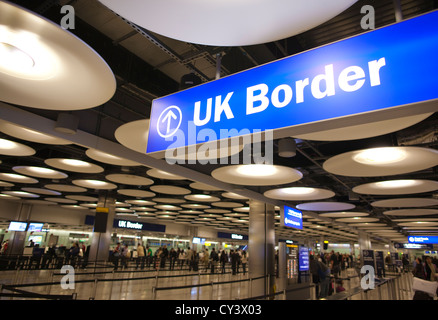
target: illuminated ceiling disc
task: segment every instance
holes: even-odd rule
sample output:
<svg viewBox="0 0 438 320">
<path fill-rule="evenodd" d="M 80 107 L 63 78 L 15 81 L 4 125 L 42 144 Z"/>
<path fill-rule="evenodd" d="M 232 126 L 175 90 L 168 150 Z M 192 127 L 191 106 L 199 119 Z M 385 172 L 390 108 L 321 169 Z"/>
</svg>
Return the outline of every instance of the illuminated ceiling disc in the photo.
<svg viewBox="0 0 438 320">
<path fill-rule="evenodd" d="M 297 209 L 307 211 L 339 211 L 350 210 L 355 208 L 355 205 L 349 203 L 335 202 L 308 202 L 310 203 L 306 203 L 298 204 L 296 207 Z"/>
<path fill-rule="evenodd" d="M 76 186 L 60 184 L 48 184 L 44 186 L 46 187 L 45 188 L 63 192 L 72 192 L 74 193 L 85 192 L 88 190 L 85 188 Z"/>
<path fill-rule="evenodd" d="M 28 187 L 24 187 L 20 189 L 26 192 L 34 193 L 38 194 L 47 195 L 57 196 L 61 195 L 61 193 L 56 191 L 42 188 L 34 188 Z"/>
<path fill-rule="evenodd" d="M 230 202 L 223 201 L 219 202 L 215 202 L 211 204 L 216 207 L 227 208 L 232 208 L 243 207 L 243 204 L 235 202 Z"/>
<path fill-rule="evenodd" d="M 33 184 L 38 183 L 38 180 L 33 178 L 28 177 L 23 175 L 12 173 L 0 173 L 0 180 L 8 181 L 11 182 L 20 183 Z"/>
<path fill-rule="evenodd" d="M 369 183 L 357 186 L 352 189 L 353 192 L 361 194 L 386 195 L 411 194 L 429 192 L 434 191 L 438 189 L 438 181 L 429 180 L 411 179 L 406 179 L 402 180 L 392 180 L 377 182 Z"/>
<path fill-rule="evenodd" d="M 399 210 L 394 210 L 384 211 L 383 214 L 393 216 L 415 216 L 434 215 L 438 215 L 438 209 L 401 209 Z"/>
<path fill-rule="evenodd" d="M 406 222 L 398 223 L 399 226 L 410 227 L 425 227 L 434 226 L 438 226 L 438 222 L 422 221 L 417 221 L 413 222 Z"/>
<path fill-rule="evenodd" d="M 213 196 L 202 194 L 192 194 L 184 196 L 185 199 L 198 202 L 216 202 L 221 200 L 220 198 Z"/>
<path fill-rule="evenodd" d="M 225 147 L 221 147 L 219 141 L 205 142 L 198 146 L 186 147 L 182 148 L 170 149 L 166 150 L 166 154 L 165 156 L 167 160 L 178 161 L 206 161 L 213 160 L 230 157 L 239 153 L 243 150 L 244 146 L 243 144 L 235 144 L 231 143 Z M 197 148 L 193 151 L 192 150 L 193 148 Z"/>
<path fill-rule="evenodd" d="M 46 197 L 45 200 L 58 203 L 70 204 L 74 204 L 78 202 L 75 200 L 70 199 L 62 198 Z"/>
<path fill-rule="evenodd" d="M 124 146 L 132 150 L 145 154 L 147 146 L 148 139 L 149 123 L 149 119 L 143 119 L 130 122 L 122 125 L 115 130 L 114 135 L 117 141 Z M 132 138 L 135 137 L 135 139 Z"/>
<path fill-rule="evenodd" d="M 0 82 L 2 89 L 0 93 L 0 100 L 6 102 L 34 108 L 54 110 L 77 110 L 91 108 L 104 104 L 114 95 L 116 88 L 115 78 L 111 70 L 104 60 L 87 44 L 69 32 L 47 19 L 11 3 L 0 1 Z"/>
<path fill-rule="evenodd" d="M 0 182 L 0 187 L 11 187 L 15 185 L 12 183 L 1 181 Z"/>
<path fill-rule="evenodd" d="M 99 180 L 83 179 L 76 179 L 78 180 L 73 180 L 72 183 L 78 186 L 91 189 L 106 190 L 116 189 L 117 185 L 104 181 Z"/>
<path fill-rule="evenodd" d="M 99 173 L 105 171 L 102 167 L 85 161 L 76 159 L 58 158 L 51 158 L 44 161 L 48 166 L 54 167 L 58 169 L 81 173 Z"/>
<path fill-rule="evenodd" d="M 134 189 L 121 189 L 116 191 L 119 192 L 117 193 L 124 195 L 133 197 L 137 197 L 141 198 L 146 197 L 154 197 L 156 194 L 152 192 L 142 190 Z M 127 201 L 129 203 L 136 204 L 138 203 L 129 202 Z"/>
<path fill-rule="evenodd" d="M 211 0 L 207 2 L 196 0 L 167 0 L 163 1 L 145 0 L 131 0 L 127 1 L 109 0 L 99 0 L 106 6 L 128 20 L 150 31 L 181 41 L 214 46 L 238 46 L 259 44 L 287 38 L 313 28 L 329 20 L 342 12 L 355 3 L 357 0 L 296 0 L 292 1 L 286 0 L 269 1 L 261 0 L 242 0 L 230 2 L 218 0 Z M 221 17 L 221 23 L 212 23 L 211 15 Z"/>
<path fill-rule="evenodd" d="M 369 215 L 369 213 L 363 212 L 355 212 L 352 211 L 348 212 L 336 212 L 322 213 L 318 215 L 322 217 L 335 218 L 343 218 L 360 217 L 364 217 Z M 357 222 L 361 222 L 359 221 L 354 221 Z"/>
<path fill-rule="evenodd" d="M 154 183 L 154 181 L 148 178 L 134 175 L 124 174 L 110 174 L 105 177 L 110 181 L 122 184 L 131 185 L 135 185 L 139 186 L 144 185 L 150 185 Z"/>
<path fill-rule="evenodd" d="M 264 193 L 265 196 L 272 199 L 283 200 L 297 201 L 316 200 L 325 199 L 333 197 L 336 194 L 332 191 L 324 189 L 304 187 L 289 187 L 287 188 L 281 188 L 269 190 Z"/>
<path fill-rule="evenodd" d="M 67 145 L 72 143 L 70 141 L 52 136 L 33 130 L 2 120 L 0 120 L 0 131 L 6 134 L 23 140 L 40 143 L 46 144 L 57 145 Z"/>
<path fill-rule="evenodd" d="M 4 155 L 13 156 L 30 156 L 35 154 L 36 152 L 34 149 L 23 144 L 19 143 L 9 140 L 0 138 L 0 154 Z"/>
<path fill-rule="evenodd" d="M 86 150 L 86 155 L 92 159 L 93 159 L 100 162 L 114 165 L 125 166 L 139 166 L 140 164 L 136 162 L 129 160 L 116 156 L 100 151 L 99 150 L 90 148 L 90 149 Z"/>
<path fill-rule="evenodd" d="M 155 185 L 150 187 L 150 189 L 154 192 L 165 194 L 180 195 L 186 195 L 191 193 L 192 192 L 188 189 L 180 187 L 167 185 Z"/>
<path fill-rule="evenodd" d="M 348 152 L 333 157 L 324 162 L 323 167 L 326 171 L 337 175 L 361 177 L 365 177 L 384 176 L 400 174 L 423 170 L 438 165 L 438 150 L 429 148 L 411 147 L 381 147 L 377 148 L 366 149 Z"/>
<path fill-rule="evenodd" d="M 157 203 L 152 201 L 137 199 L 133 200 L 126 200 L 126 203 L 132 204 L 140 206 L 149 206 L 156 205 Z M 124 194 L 120 192 L 120 191 L 125 192 L 129 191 L 127 190 L 119 190 L 120 195 L 121 194 Z"/>
<path fill-rule="evenodd" d="M 246 165 L 234 165 L 226 166 L 216 169 L 211 172 L 212 177 L 220 181 L 228 183 L 240 185 L 263 186 L 290 183 L 300 180 L 303 176 L 301 172 L 292 168 L 283 166 L 276 165 L 254 164 L 250 164 Z"/>
<path fill-rule="evenodd" d="M 363 223 L 349 223 L 349 226 L 354 227 L 360 228 L 363 229 L 370 229 L 384 227 L 388 225 L 384 223 L 378 223 L 370 222 L 372 223 L 365 222 L 361 222 Z"/>
<path fill-rule="evenodd" d="M 189 186 L 194 189 L 208 191 L 218 191 L 222 190 L 222 189 L 215 187 L 202 183 L 198 182 L 193 182 L 195 183 L 191 183 Z"/>
<path fill-rule="evenodd" d="M 389 120 L 379 121 L 367 124 L 358 125 L 336 129 L 327 130 L 294 136 L 294 138 L 297 138 L 305 140 L 326 141 L 341 141 L 363 139 L 382 135 L 398 131 L 404 129 L 420 122 L 432 115 L 432 113 L 404 117 Z"/>
<path fill-rule="evenodd" d="M 23 191 L 4 191 L 1 193 L 8 195 L 16 197 L 25 198 L 36 198 L 40 197 L 39 195 Z"/>
<path fill-rule="evenodd" d="M 25 175 L 41 178 L 54 179 L 63 179 L 68 177 L 68 175 L 61 172 L 55 170 L 42 167 L 26 166 L 16 166 L 12 168 L 15 172 Z"/>
<path fill-rule="evenodd" d="M 371 222 L 376 222 L 380 220 L 376 218 L 364 217 L 351 217 L 349 218 L 340 218 L 336 219 L 337 222 L 354 223 Z"/>
<path fill-rule="evenodd" d="M 416 207 L 421 207 L 434 206 L 438 205 L 438 199 L 426 198 L 399 198 L 395 199 L 391 199 L 383 200 L 376 201 L 371 203 L 372 206 L 379 207 L 400 208 L 407 207 L 411 208 Z"/>
<path fill-rule="evenodd" d="M 187 201 L 183 199 L 173 198 L 154 198 L 152 200 L 160 203 L 177 204 L 184 203 Z"/>
<path fill-rule="evenodd" d="M 239 199 L 241 200 L 248 199 L 248 197 L 242 196 L 235 193 L 227 192 L 223 193 L 222 192 L 222 196 L 227 198 L 234 199 Z"/>
<path fill-rule="evenodd" d="M 69 199 L 80 201 L 95 202 L 99 201 L 97 197 L 93 197 L 80 195 L 67 195 L 65 196 L 68 200 Z"/>
<path fill-rule="evenodd" d="M 151 169 L 147 171 L 147 173 L 149 176 L 161 179 L 168 180 L 183 180 L 187 179 L 183 177 L 178 175 L 173 174 L 157 169 Z"/>
</svg>

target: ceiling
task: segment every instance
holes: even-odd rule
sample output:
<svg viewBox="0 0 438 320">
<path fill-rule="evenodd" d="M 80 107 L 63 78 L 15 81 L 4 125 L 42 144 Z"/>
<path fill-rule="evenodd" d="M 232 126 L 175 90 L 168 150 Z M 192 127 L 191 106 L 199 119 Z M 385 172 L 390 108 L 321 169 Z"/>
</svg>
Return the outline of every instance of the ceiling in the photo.
<svg viewBox="0 0 438 320">
<path fill-rule="evenodd" d="M 105 7 L 96 0 L 19 0 L 12 1 L 58 23 L 61 19 L 60 7 L 68 3 L 76 9 L 75 29 L 71 31 L 98 52 L 113 70 L 117 81 L 117 90 L 112 99 L 104 104 L 91 109 L 69 112 L 79 118 L 78 130 L 118 143 L 114 133 L 121 125 L 135 121 L 149 118 L 152 100 L 187 87 L 180 81 L 184 75 L 193 74 L 203 83 L 216 79 L 218 54 L 220 58 L 220 77 L 225 76 L 364 32 L 360 25 L 361 18 L 360 9 L 363 5 L 373 5 L 376 15 L 376 28 L 395 22 L 395 9 L 393 0 L 376 0 L 360 1 L 333 19 L 311 30 L 283 40 L 257 45 L 238 47 L 216 47 L 187 43 L 167 38 L 144 29 L 124 19 Z M 399 219 L 438 219 L 438 215 L 417 216 L 387 215 L 382 212 L 392 209 L 373 206 L 373 202 L 384 199 L 413 197 L 429 199 L 438 198 L 438 193 L 434 191 L 411 195 L 386 196 L 351 193 L 355 186 L 387 179 L 420 179 L 437 180 L 437 165 L 418 171 L 386 177 L 357 177 L 338 175 L 327 172 L 323 167 L 324 162 L 334 156 L 347 152 L 374 147 L 415 146 L 438 150 L 437 112 L 419 123 L 399 131 L 370 138 L 342 141 L 321 141 L 297 139 L 297 155 L 292 158 L 282 158 L 275 152 L 274 163 L 299 170 L 303 174 L 303 178 L 295 182 L 283 185 L 257 186 L 244 186 L 248 190 L 261 194 L 269 190 L 282 187 L 297 186 L 329 189 L 335 193 L 334 197 L 324 200 L 351 203 L 356 207 L 352 211 L 364 212 L 377 219 L 388 229 L 397 231 L 398 235 L 372 233 L 374 240 L 403 242 L 400 233 L 405 237 L 410 229 L 404 229 Z M 69 177 L 57 180 L 38 178 L 38 183 L 29 185 L 20 183 L 6 187 L 0 187 L 2 192 L 29 187 L 44 188 L 48 184 L 58 184 L 74 185 L 71 181 L 79 179 L 93 179 L 107 181 L 108 174 L 126 174 L 146 177 L 154 181 L 150 184 L 134 186 L 116 182 L 117 188 L 106 191 L 88 188 L 79 195 L 94 197 L 107 192 L 115 195 L 118 202 L 139 198 L 122 194 L 118 190 L 133 189 L 151 192 L 154 186 L 162 185 L 186 188 L 190 194 L 203 193 L 218 197 L 223 201 L 234 202 L 246 208 L 248 199 L 233 199 L 222 196 L 223 190 L 196 189 L 190 186 L 196 179 L 169 180 L 148 175 L 146 166 L 115 165 L 92 159 L 86 153 L 87 149 L 75 144 L 53 145 L 27 141 L 1 132 L 0 138 L 16 141 L 35 149 L 35 155 L 24 157 L 0 155 L 0 172 L 15 172 L 12 168 L 18 166 L 30 166 L 47 167 L 44 160 L 52 158 L 66 158 L 79 159 L 101 166 L 104 170 L 98 173 L 87 174 L 64 171 Z M 280 227 L 278 214 L 276 218 L 276 234 L 280 238 L 308 237 L 317 239 L 323 237 L 332 241 L 357 241 L 358 228 L 333 220 L 316 218 L 318 213 L 308 212 L 302 231 Z M 203 202 L 213 209 L 230 210 L 227 214 L 210 212 L 173 214 L 169 217 L 141 217 L 143 212 L 137 211 L 137 215 L 146 221 L 154 223 L 180 223 L 193 226 L 212 226 L 219 229 L 248 232 L 248 212 L 243 212 L 239 218 L 223 219 L 236 210 Z M 401 0 L 402 18 L 409 18 L 438 8 L 438 0 Z M 153 192 L 157 195 L 144 199 L 155 201 L 158 206 L 164 200 L 155 198 L 179 199 L 183 202 L 174 205 L 192 204 L 196 201 L 186 199 L 184 194 L 176 194 Z M 60 112 L 15 106 L 28 112 L 56 121 Z M 221 165 L 185 164 L 185 168 L 208 175 Z M 75 194 L 68 192 L 61 192 L 60 199 Z M 422 232 L 436 232 L 433 226 L 428 229 L 417 229 Z M 296 205 L 304 201 L 291 201 L 290 205 Z M 274 141 L 274 150 L 277 150 L 278 141 Z M 77 205 L 89 202 L 77 200 Z M 426 208 L 438 209 L 437 205 Z M 47 197 L 41 194 L 40 199 Z"/>
</svg>

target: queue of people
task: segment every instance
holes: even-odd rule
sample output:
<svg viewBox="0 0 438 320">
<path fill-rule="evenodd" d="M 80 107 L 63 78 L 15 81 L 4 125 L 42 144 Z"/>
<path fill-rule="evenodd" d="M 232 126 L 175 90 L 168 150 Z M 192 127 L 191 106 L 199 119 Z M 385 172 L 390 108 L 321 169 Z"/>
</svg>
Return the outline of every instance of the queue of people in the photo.
<svg viewBox="0 0 438 320">
<path fill-rule="evenodd" d="M 226 265 L 231 264 L 232 275 L 238 274 L 241 267 L 244 275 L 247 271 L 248 257 L 247 251 L 239 250 L 231 250 L 229 251 L 204 248 L 198 252 L 190 248 L 185 249 L 179 248 L 172 248 L 168 249 L 166 245 L 159 248 L 153 253 L 149 246 L 144 247 L 142 243 L 138 243 L 136 250 L 130 251 L 127 246 L 117 243 L 112 252 L 111 259 L 114 265 L 116 271 L 120 264 L 123 269 L 128 267 L 128 261 L 135 261 L 135 269 L 149 269 L 162 270 L 166 269 L 170 271 L 175 270 L 182 270 L 185 266 L 190 271 L 197 271 L 202 270 L 206 273 L 209 269 L 211 273 L 225 273 Z"/>
</svg>

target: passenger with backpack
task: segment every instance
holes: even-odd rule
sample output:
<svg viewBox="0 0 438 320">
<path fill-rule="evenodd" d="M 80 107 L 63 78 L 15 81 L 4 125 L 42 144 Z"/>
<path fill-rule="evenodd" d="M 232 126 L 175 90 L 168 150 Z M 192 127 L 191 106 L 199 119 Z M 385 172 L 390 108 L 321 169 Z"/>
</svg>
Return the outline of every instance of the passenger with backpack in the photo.
<svg viewBox="0 0 438 320">
<path fill-rule="evenodd" d="M 318 273 L 320 281 L 320 294 L 319 298 L 323 298 L 327 297 L 329 292 L 330 276 L 330 268 L 324 264 L 321 260 L 322 259 L 318 259 Z"/>
</svg>

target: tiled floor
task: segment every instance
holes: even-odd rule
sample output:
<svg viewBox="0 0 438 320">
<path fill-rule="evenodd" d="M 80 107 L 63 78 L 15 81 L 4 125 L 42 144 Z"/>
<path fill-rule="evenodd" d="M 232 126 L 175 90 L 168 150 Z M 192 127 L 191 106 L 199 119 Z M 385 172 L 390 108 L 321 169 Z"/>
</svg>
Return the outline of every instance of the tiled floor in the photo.
<svg viewBox="0 0 438 320">
<path fill-rule="evenodd" d="M 37 293 L 67 295 L 77 293 L 77 299 L 86 300 L 93 298 L 97 300 L 223 300 L 245 299 L 252 296 L 250 281 L 239 281 L 240 280 L 249 280 L 248 273 L 240 273 L 236 275 L 217 273 L 213 274 L 207 273 L 202 269 L 198 272 L 183 270 L 168 271 L 164 270 L 158 272 L 154 270 L 138 271 L 133 268 L 113 273 L 111 269 L 88 269 L 75 270 L 75 289 L 63 289 L 60 284 L 61 279 L 65 279 L 65 274 L 60 274 L 60 270 L 42 270 L 0 271 L 0 283 L 6 285 L 10 284 L 55 283 L 55 285 L 33 286 L 19 287 L 19 289 Z M 363 293 L 352 296 L 350 300 L 389 300 L 391 289 L 386 283 L 380 290 L 370 290 L 365 298 Z M 348 281 L 346 279 L 343 285 L 347 291 L 360 285 L 360 280 L 357 276 Z M 402 300 L 412 299 L 412 292 L 400 290 Z M 169 287 L 185 287 L 180 289 L 162 290 Z M 201 287 L 190 287 L 198 284 L 207 284 Z M 230 281 L 240 282 L 216 284 L 220 282 L 228 282 Z M 275 299 L 283 299 L 282 295 L 278 295 Z M 95 271 L 99 274 L 89 274 Z M 0 299 L 10 299 L 8 296 Z M 160 288 L 158 291 L 153 288 Z M 109 281 L 114 279 L 118 281 Z"/>
</svg>

